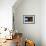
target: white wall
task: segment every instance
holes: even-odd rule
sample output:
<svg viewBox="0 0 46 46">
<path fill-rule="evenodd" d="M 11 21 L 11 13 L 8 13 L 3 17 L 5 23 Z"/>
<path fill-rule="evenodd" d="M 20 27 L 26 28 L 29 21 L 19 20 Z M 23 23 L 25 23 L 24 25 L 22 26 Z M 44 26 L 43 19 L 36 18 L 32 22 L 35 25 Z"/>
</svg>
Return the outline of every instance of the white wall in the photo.
<svg viewBox="0 0 46 46">
<path fill-rule="evenodd" d="M 41 38 L 42 42 L 42 46 L 46 46 L 46 0 L 42 0 L 41 3 L 42 4 L 41 7 L 41 36 L 42 40 Z"/>
<path fill-rule="evenodd" d="M 0 0 L 0 27 L 6 27 L 10 29 L 12 28 L 12 8 L 13 4 L 17 1 L 15 0 Z"/>
<path fill-rule="evenodd" d="M 19 5 L 15 5 L 18 4 L 17 2 L 13 7 L 13 11 L 15 16 L 15 27 L 19 32 L 22 32 L 24 34 L 24 36 L 26 36 L 27 37 L 28 36 L 28 38 L 31 38 L 32 39 L 33 38 L 37 42 L 37 44 L 39 46 L 39 44 L 41 42 L 42 45 L 40 45 L 40 46 L 46 46 L 46 0 L 42 0 L 40 1 L 40 0 L 33 0 L 31 1 L 31 0 L 28 0 L 28 1 L 26 0 L 26 1 L 23 0 Z M 27 14 L 28 15 L 34 14 L 35 15 L 35 20 L 36 21 L 35 24 L 23 24 L 23 21 L 22 21 L 23 20 L 23 15 L 26 15 Z M 27 36 L 26 34 L 28 34 Z M 34 4 L 34 3 L 36 3 Z M 42 4 L 40 5 L 40 4 Z M 33 8 L 33 7 L 35 7 Z M 36 8 L 34 9 L 34 8 Z M 40 36 L 40 35 L 42 35 Z M 32 36 L 30 37 L 30 36 Z M 23 2 L 24 1 L 24 2 Z M 25 2 L 26 2 L 26 3 Z M 27 2 L 28 2 L 28 3 Z M 21 5 L 20 5 L 21 4 Z M 41 11 L 41 12 L 40 12 Z"/>
<path fill-rule="evenodd" d="M 16 5 L 13 6 L 14 17 L 15 21 L 14 24 L 15 22 L 15 28 L 19 31 L 17 32 L 22 32 L 23 33 L 25 38 L 28 37 L 26 38 L 31 39 L 35 41 L 36 45 L 37 46 L 41 46 L 41 0 L 23 0 L 23 2 L 21 2 L 16 8 Z M 23 15 L 35 15 L 35 24 L 23 24 Z"/>
</svg>

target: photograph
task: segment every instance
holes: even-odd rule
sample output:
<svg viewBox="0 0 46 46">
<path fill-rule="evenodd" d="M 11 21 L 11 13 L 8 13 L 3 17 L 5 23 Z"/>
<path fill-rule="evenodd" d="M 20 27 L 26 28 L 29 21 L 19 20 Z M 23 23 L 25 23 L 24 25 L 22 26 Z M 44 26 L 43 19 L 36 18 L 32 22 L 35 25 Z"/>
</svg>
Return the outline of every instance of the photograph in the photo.
<svg viewBox="0 0 46 46">
<path fill-rule="evenodd" d="M 23 23 L 26 24 L 35 24 L 35 15 L 23 15 Z"/>
</svg>

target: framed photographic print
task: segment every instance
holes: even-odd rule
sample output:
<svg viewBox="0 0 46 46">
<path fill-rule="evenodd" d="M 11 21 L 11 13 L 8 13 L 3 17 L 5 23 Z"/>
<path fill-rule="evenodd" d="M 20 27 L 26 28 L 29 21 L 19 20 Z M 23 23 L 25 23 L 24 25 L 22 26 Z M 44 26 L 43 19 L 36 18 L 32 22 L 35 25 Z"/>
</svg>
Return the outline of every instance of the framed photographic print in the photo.
<svg viewBox="0 0 46 46">
<path fill-rule="evenodd" d="M 35 24 L 35 15 L 23 15 L 23 23 L 26 24 Z"/>
</svg>

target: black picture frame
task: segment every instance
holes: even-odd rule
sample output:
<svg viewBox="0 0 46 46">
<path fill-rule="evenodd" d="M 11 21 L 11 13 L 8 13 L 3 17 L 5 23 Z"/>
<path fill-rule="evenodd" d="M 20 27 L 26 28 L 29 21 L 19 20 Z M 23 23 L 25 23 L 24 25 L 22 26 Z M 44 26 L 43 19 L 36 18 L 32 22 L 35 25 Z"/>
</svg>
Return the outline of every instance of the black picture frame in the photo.
<svg viewBox="0 0 46 46">
<path fill-rule="evenodd" d="M 23 15 L 23 24 L 35 24 L 35 15 Z"/>
</svg>

